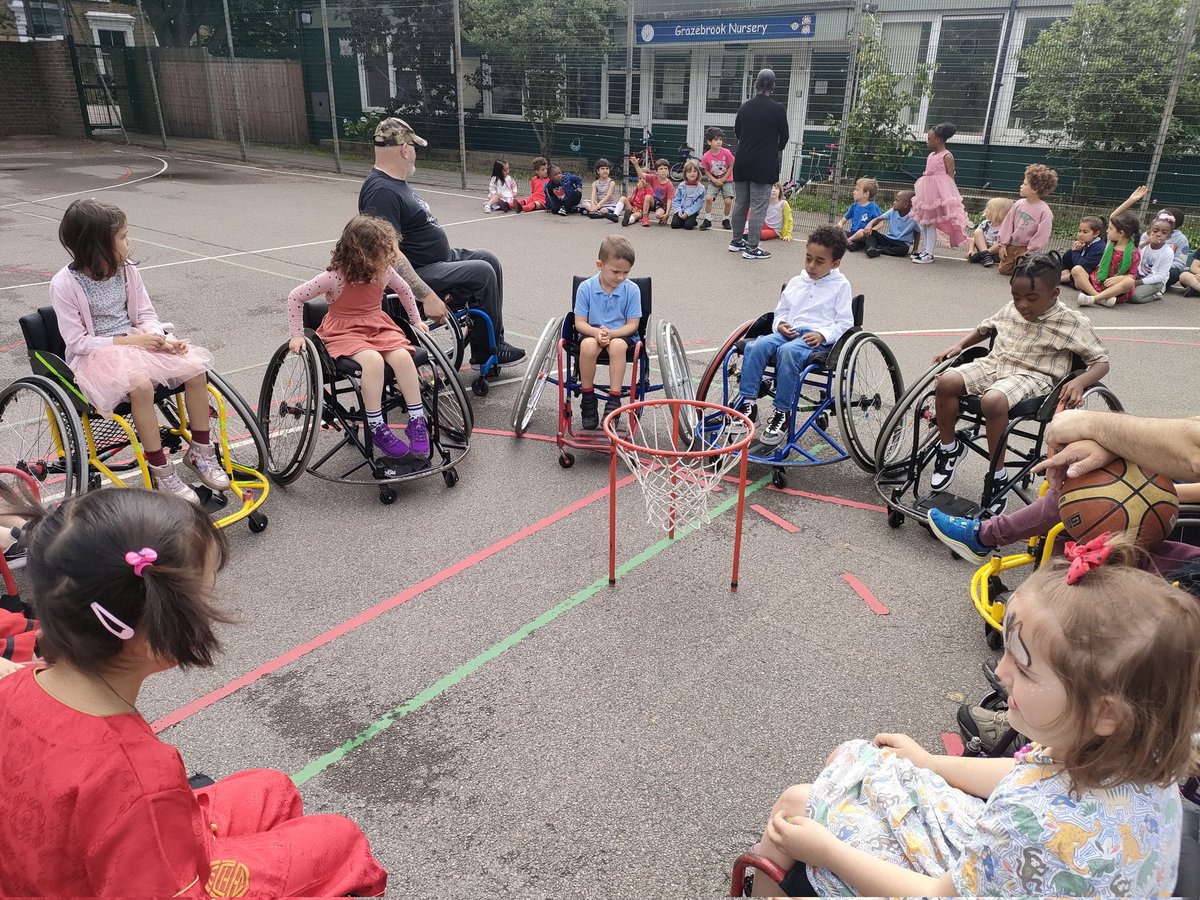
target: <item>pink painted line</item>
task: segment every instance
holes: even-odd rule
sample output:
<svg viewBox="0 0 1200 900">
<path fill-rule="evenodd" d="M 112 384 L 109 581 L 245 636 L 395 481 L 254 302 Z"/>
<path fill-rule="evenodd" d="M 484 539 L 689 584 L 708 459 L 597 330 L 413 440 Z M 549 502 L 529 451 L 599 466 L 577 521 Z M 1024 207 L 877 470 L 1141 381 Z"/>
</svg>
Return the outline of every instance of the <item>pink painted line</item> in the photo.
<svg viewBox="0 0 1200 900">
<path fill-rule="evenodd" d="M 556 437 L 545 435 L 526 432 L 518 436 L 514 431 L 474 427 L 471 433 L 500 436 L 517 437 L 525 439 L 557 443 Z"/>
<path fill-rule="evenodd" d="M 849 573 L 844 573 L 842 577 L 876 615 L 889 615 L 890 612 L 886 606 L 878 600 L 872 592 L 857 578 Z"/>
<path fill-rule="evenodd" d="M 8 345 L 0 346 L 0 352 L 8 351 L 14 349 L 25 346 L 25 342 L 22 340 L 15 343 Z"/>
<path fill-rule="evenodd" d="M 963 756 L 965 748 L 960 737 L 956 734 L 947 732 L 941 735 L 941 740 L 944 748 L 947 755 L 954 756 Z"/>
<path fill-rule="evenodd" d="M 606 486 L 533 523 L 360 613 L 291 650 L 263 664 L 241 676 L 154 721 L 151 725 L 154 732 L 158 733 L 181 722 L 260 679 L 281 669 L 317 649 L 365 625 L 423 593 L 582 509 L 609 496 L 610 489 Z M 618 489 L 633 481 L 633 476 L 627 476 L 618 482 Z"/>
<path fill-rule="evenodd" d="M 1165 345 L 1174 346 L 1184 346 L 1191 347 L 1200 346 L 1200 342 L 1190 342 L 1132 338 L 1114 337 L 1106 336 L 1102 339 L 1106 342 L 1124 342 Z"/>
<path fill-rule="evenodd" d="M 775 491 L 786 494 L 838 505 L 875 512 L 886 513 L 888 508 L 881 506 L 827 495 L 823 495 L 789 488 L 777 488 L 769 485 L 768 490 Z"/>
<path fill-rule="evenodd" d="M 752 504 L 750 508 L 771 522 L 790 533 L 798 533 L 801 529 L 792 523 L 780 517 L 761 506 L 757 504 Z"/>
<path fill-rule="evenodd" d="M 124 168 L 124 173 L 119 180 L 123 182 L 127 180 L 131 177 L 133 173 L 131 169 L 127 165 Z"/>
</svg>

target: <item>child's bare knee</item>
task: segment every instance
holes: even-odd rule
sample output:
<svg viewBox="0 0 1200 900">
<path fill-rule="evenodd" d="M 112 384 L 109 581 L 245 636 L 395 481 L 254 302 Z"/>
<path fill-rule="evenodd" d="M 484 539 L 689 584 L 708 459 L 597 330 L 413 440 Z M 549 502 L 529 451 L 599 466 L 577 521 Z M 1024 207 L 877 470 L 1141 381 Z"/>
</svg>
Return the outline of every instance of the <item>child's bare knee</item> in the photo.
<svg viewBox="0 0 1200 900">
<path fill-rule="evenodd" d="M 988 390 L 981 396 L 980 406 L 985 416 L 989 418 L 998 417 L 1007 417 L 1010 405 L 1007 397 L 1004 393 L 994 390 Z"/>
<path fill-rule="evenodd" d="M 774 805 L 773 812 L 783 811 L 790 815 L 806 814 L 809 793 L 811 788 L 810 784 L 800 784 L 791 786 L 781 793 Z"/>
<path fill-rule="evenodd" d="M 965 383 L 960 373 L 950 370 L 940 374 L 937 378 L 936 387 L 936 396 L 941 397 L 958 397 L 965 393 Z"/>
</svg>

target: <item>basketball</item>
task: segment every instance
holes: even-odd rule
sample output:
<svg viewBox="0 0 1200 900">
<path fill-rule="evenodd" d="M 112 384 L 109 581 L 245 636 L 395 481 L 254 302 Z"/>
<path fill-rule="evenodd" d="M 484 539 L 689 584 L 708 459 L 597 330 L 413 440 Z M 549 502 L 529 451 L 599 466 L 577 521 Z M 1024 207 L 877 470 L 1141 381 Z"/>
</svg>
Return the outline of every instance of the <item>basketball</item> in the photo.
<svg viewBox="0 0 1200 900">
<path fill-rule="evenodd" d="M 1143 549 L 1150 550 L 1158 546 L 1172 532 L 1178 517 L 1178 499 L 1173 483 L 1164 476 L 1146 474 L 1138 466 L 1119 459 L 1098 470 L 1067 480 L 1062 490 L 1059 502 L 1059 514 L 1067 532 L 1075 542 L 1086 542 L 1106 532 L 1115 536 L 1127 534 Z"/>
</svg>

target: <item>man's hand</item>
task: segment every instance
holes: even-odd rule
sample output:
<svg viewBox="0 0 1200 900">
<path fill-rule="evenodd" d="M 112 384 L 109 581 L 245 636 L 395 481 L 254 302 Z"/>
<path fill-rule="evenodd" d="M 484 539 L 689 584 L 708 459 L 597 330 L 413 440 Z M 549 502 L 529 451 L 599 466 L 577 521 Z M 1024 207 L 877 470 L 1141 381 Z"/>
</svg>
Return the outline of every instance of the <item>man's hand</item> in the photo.
<svg viewBox="0 0 1200 900">
<path fill-rule="evenodd" d="M 446 302 L 435 294 L 431 294 L 422 301 L 423 311 L 426 317 L 437 323 L 444 323 L 447 319 L 450 313 Z"/>
<path fill-rule="evenodd" d="M 918 767 L 933 770 L 933 756 L 909 736 L 902 734 L 882 733 L 875 736 L 873 743 L 878 747 L 890 750 L 898 757 L 908 760 Z"/>
<path fill-rule="evenodd" d="M 790 817 L 781 812 L 771 818 L 765 833 L 766 840 L 782 853 L 794 859 L 809 864 L 824 867 L 829 849 L 837 844 L 838 840 L 822 825 L 802 814 L 798 814 Z"/>
<path fill-rule="evenodd" d="M 1054 453 L 1047 459 L 1038 464 L 1032 471 L 1036 474 L 1044 474 L 1053 489 L 1061 490 L 1066 480 L 1102 468 L 1117 459 L 1117 455 L 1091 440 L 1082 440 L 1071 443 Z M 1049 440 L 1049 430 L 1046 438 Z"/>
<path fill-rule="evenodd" d="M 823 335 L 818 332 L 810 331 L 803 334 L 802 339 L 804 343 L 810 347 L 819 347 L 824 341 Z"/>
</svg>

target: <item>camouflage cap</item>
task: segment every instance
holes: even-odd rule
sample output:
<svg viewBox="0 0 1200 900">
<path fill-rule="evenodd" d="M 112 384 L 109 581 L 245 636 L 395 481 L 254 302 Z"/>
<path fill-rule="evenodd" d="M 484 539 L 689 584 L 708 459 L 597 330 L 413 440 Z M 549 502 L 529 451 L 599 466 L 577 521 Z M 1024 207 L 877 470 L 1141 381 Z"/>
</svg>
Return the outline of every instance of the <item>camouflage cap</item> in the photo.
<svg viewBox="0 0 1200 900">
<path fill-rule="evenodd" d="M 408 123 L 398 117 L 390 117 L 381 121 L 376 129 L 374 137 L 374 145 L 379 147 L 388 146 L 397 146 L 405 144 L 427 147 L 427 141 L 417 135 Z"/>
</svg>

